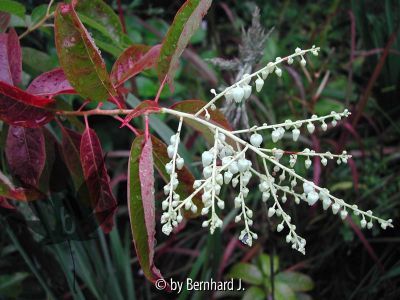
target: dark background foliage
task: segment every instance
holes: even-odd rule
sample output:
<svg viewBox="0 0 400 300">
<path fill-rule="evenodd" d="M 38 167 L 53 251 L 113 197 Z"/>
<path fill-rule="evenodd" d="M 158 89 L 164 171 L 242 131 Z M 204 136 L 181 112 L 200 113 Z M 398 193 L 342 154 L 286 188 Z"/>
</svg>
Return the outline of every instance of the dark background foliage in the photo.
<svg viewBox="0 0 400 300">
<path fill-rule="evenodd" d="M 206 60 L 217 57 L 228 59 L 238 58 L 243 28 L 249 28 L 255 6 L 260 8 L 260 22 L 265 31 L 275 27 L 266 41 L 261 64 L 293 52 L 296 47 L 306 48 L 314 44 L 321 47 L 321 54 L 310 63 L 311 70 L 320 70 L 317 78 L 310 78 L 299 68 L 285 71 L 281 80 L 269 78 L 262 93 L 253 97 L 247 107 L 250 123 L 275 122 L 349 108 L 353 115 L 349 122 L 325 134 L 320 133 L 309 139 L 304 139 L 301 146 L 333 151 L 346 150 L 355 157 L 350 165 L 327 166 L 322 172 L 299 170 L 301 174 L 313 178 L 349 203 L 355 203 L 364 210 L 372 209 L 376 215 L 394 220 L 395 228 L 384 231 L 377 227 L 370 231 L 360 231 L 358 221 L 345 222 L 318 207 L 286 205 L 299 231 L 307 240 L 306 256 L 293 251 L 284 241 L 284 235 L 272 231 L 276 224 L 265 217 L 265 208 L 259 204 L 260 194 L 254 188 L 249 197 L 250 206 L 256 209 L 255 228 L 261 238 L 251 249 L 236 242 L 239 229 L 232 223 L 211 236 L 201 225 L 201 219 L 190 220 L 183 231 L 166 238 L 157 226 L 156 264 L 165 277 L 183 280 L 189 276 L 198 280 L 223 279 L 236 262 L 254 262 L 260 252 L 279 256 L 280 270 L 290 269 L 309 275 L 316 286 L 308 293 L 315 299 L 400 299 L 400 271 L 399 229 L 400 203 L 400 30 L 400 1 L 281 1 L 215 1 L 200 28 L 190 42 L 191 55 L 184 55 L 176 77 L 174 95 L 166 89 L 161 96 L 161 105 L 168 105 L 183 99 L 209 99 L 209 89 L 232 83 L 236 73 L 229 71 L 222 71 Z M 1 209 L 0 252 L 0 298 L 44 299 L 46 294 L 59 299 L 72 298 L 74 288 L 78 287 L 78 299 L 175 299 L 240 298 L 242 294 L 230 294 L 186 291 L 179 295 L 158 291 L 143 277 L 132 245 L 126 203 L 126 180 L 127 154 L 134 136 L 111 118 L 91 117 L 91 123 L 101 140 L 114 192 L 120 207 L 116 217 L 116 227 L 108 237 L 96 230 L 93 239 L 82 237 L 48 245 L 40 244 L 41 237 L 24 218 L 35 215 L 42 221 L 54 214 L 44 202 L 30 205 L 31 210 L 23 216 L 18 213 L 6 221 L 5 216 L 11 212 Z M 128 34 L 133 42 L 153 45 L 161 41 L 182 1 L 148 1 L 134 0 L 120 3 Z M 22 39 L 24 76 L 22 85 L 26 86 L 35 76 L 58 65 L 52 28 L 47 27 L 34 32 Z M 159 83 L 155 71 L 146 71 L 126 84 L 133 94 L 129 99 L 131 106 L 138 101 L 155 97 Z M 184 141 L 193 160 L 205 149 L 204 141 L 187 129 Z M 163 139 L 167 140 L 176 124 L 172 119 L 153 119 L 152 130 Z M 29 15 L 34 8 L 47 1 L 23 1 Z M 74 96 L 62 96 L 64 100 L 79 108 L 83 101 Z M 14 17 L 12 23 L 19 34 L 24 31 L 22 21 Z M 112 54 L 102 51 L 109 67 L 116 59 Z M 284 146 L 289 149 L 299 147 L 289 140 L 283 140 Z M 114 9 L 118 12 L 118 1 L 107 1 Z M 390 40 L 387 59 L 381 59 Z M 228 190 L 223 193 L 228 200 L 233 194 Z M 0 149 L 1 160 L 4 167 L 4 150 Z M 157 200 L 157 221 L 161 209 Z M 3 124 L 0 139 L 4 146 Z M 138 118 L 135 125 L 142 126 L 142 121 Z M 160 201 L 164 195 L 156 194 L 156 199 Z"/>
</svg>

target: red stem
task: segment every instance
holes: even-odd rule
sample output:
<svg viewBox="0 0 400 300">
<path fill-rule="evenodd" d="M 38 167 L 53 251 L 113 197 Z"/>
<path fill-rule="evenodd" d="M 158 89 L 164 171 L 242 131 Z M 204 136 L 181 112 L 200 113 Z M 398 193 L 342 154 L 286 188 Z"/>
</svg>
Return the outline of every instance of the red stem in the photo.
<svg viewBox="0 0 400 300">
<path fill-rule="evenodd" d="M 86 115 L 84 115 L 84 118 L 86 129 L 89 129 L 88 116 Z"/>
<path fill-rule="evenodd" d="M 161 93 L 166 81 L 167 77 L 167 75 L 166 75 L 163 80 L 158 90 L 156 97 L 154 101 L 155 101 L 157 104 Z"/>
<path fill-rule="evenodd" d="M 145 138 L 146 142 L 150 137 L 149 126 L 149 117 L 147 113 L 146 112 L 145 119 Z"/>
<path fill-rule="evenodd" d="M 127 33 L 126 29 L 126 25 L 124 16 L 122 7 L 121 2 L 121 0 L 117 0 L 118 10 L 120 21 L 122 25 L 123 32 L 126 34 Z"/>
<path fill-rule="evenodd" d="M 127 122 L 124 126 L 128 127 L 136 136 L 140 135 L 140 132 L 138 130 L 128 123 Z M 123 123 L 124 123 L 124 119 L 118 116 L 114 116 L 114 118 Z"/>
</svg>

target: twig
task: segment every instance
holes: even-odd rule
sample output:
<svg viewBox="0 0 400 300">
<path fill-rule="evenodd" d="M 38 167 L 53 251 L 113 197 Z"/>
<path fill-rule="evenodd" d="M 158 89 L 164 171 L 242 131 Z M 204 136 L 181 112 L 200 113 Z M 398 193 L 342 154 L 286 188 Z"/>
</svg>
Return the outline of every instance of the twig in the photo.
<svg viewBox="0 0 400 300">
<path fill-rule="evenodd" d="M 19 37 L 20 40 L 30 33 L 34 31 L 40 27 L 50 18 L 54 16 L 54 12 L 50 14 L 50 10 L 54 0 L 50 0 L 50 1 L 47 8 L 45 16 L 37 23 L 33 26 L 32 27 L 28 27 L 25 32 L 22 33 Z"/>
</svg>

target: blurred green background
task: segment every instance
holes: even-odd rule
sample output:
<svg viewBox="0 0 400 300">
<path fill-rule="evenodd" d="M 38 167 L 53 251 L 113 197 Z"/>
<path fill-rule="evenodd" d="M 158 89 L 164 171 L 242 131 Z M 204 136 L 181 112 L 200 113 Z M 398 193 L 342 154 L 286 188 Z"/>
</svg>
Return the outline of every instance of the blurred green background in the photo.
<svg viewBox="0 0 400 300">
<path fill-rule="evenodd" d="M 247 202 L 256 211 L 254 227 L 260 238 L 251 249 L 236 241 L 241 227 L 234 225 L 230 203 L 222 214 L 227 219 L 223 230 L 211 235 L 201 226 L 202 218 L 190 220 L 181 232 L 165 237 L 158 226 L 155 261 L 165 278 L 184 280 L 188 277 L 201 281 L 210 279 L 242 278 L 247 291 L 223 292 L 193 292 L 185 290 L 180 294 L 159 291 L 145 279 L 139 267 L 132 243 L 126 204 L 126 184 L 127 152 L 134 137 L 111 118 L 94 117 L 90 120 L 102 142 L 114 191 L 120 205 L 114 230 L 107 237 L 99 230 L 90 241 L 72 240 L 57 244 L 42 245 L 40 235 L 29 230 L 21 220 L 14 223 L 5 220 L 3 209 L 0 215 L 0 299 L 271 299 L 272 289 L 277 299 L 400 299 L 400 238 L 399 234 L 400 194 L 400 1 L 239 1 L 215 1 L 183 57 L 176 77 L 174 95 L 165 88 L 160 101 L 165 106 L 184 99 L 210 99 L 209 89 L 225 87 L 233 82 L 238 70 L 222 70 L 208 60 L 217 57 L 232 60 L 240 57 L 239 45 L 249 46 L 241 32 L 251 27 L 256 7 L 260 8 L 260 25 L 266 32 L 274 28 L 265 42 L 261 60 L 254 62 L 252 69 L 263 65 L 276 57 L 291 54 L 296 47 L 307 48 L 315 45 L 321 47 L 321 53 L 307 64 L 308 72 L 297 66 L 284 70 L 282 78 L 268 78 L 262 93 L 254 94 L 245 107 L 250 124 L 281 121 L 348 108 L 354 115 L 348 122 L 312 137 L 304 136 L 295 146 L 290 138 L 284 138 L 279 146 L 288 149 L 310 148 L 333 152 L 345 149 L 355 157 L 350 164 L 310 170 L 298 169 L 299 174 L 315 180 L 349 203 L 354 203 L 364 210 L 372 209 L 377 216 L 394 219 L 395 228 L 384 231 L 377 226 L 371 231 L 360 231 L 358 221 L 355 217 L 352 223 L 346 222 L 319 207 L 313 208 L 288 201 L 285 206 L 299 232 L 307 241 L 306 256 L 294 251 L 284 241 L 284 234 L 274 232 L 274 220 L 268 220 L 257 189 L 251 189 Z M 132 43 L 159 44 L 183 1 L 137 1 L 120 1 L 128 38 L 115 44 L 100 32 L 93 29 L 94 37 L 110 67 L 124 48 Z M 58 66 L 52 27 L 44 27 L 21 39 L 25 87 L 35 76 Z M 154 98 L 159 84 L 155 71 L 146 71 L 129 82 L 126 87 L 133 93 L 128 97 L 128 104 L 133 107 L 138 101 Z M 12 16 L 11 25 L 20 33 L 39 19 L 47 1 L 20 1 L 26 8 L 25 15 Z M 184 144 L 190 147 L 180 150 L 187 161 L 197 161 L 199 153 L 205 150 L 204 140 L 186 128 Z M 152 129 L 161 139 L 168 140 L 177 123 L 172 119 L 152 117 Z M 83 102 L 72 95 L 59 98 L 78 107 Z M 112 6 L 118 14 L 118 1 L 105 1 Z M 234 199 L 229 189 L 224 191 L 224 199 Z M 43 212 L 46 205 L 37 203 L 34 208 Z M 157 221 L 162 208 L 157 200 Z M 4 165 L 4 151 L 0 149 L 1 160 Z M 198 174 L 197 165 L 193 163 L 192 170 Z M 156 199 L 162 199 L 163 194 L 157 194 Z M 20 204 L 19 210 L 29 209 Z"/>
</svg>

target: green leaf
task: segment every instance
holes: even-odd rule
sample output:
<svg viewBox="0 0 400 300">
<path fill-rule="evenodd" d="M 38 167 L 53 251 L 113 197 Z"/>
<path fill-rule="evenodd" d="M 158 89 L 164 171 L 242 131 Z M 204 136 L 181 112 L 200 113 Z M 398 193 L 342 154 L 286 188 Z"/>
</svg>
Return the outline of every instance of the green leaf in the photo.
<svg viewBox="0 0 400 300">
<path fill-rule="evenodd" d="M 160 81 L 161 81 L 166 77 L 171 88 L 175 72 L 179 63 L 179 59 L 191 38 L 198 28 L 202 19 L 207 12 L 213 0 L 187 0 L 182 6 L 177 13 L 172 24 L 169 29 L 163 42 L 158 62 L 157 70 Z"/>
<path fill-rule="evenodd" d="M 194 114 L 207 104 L 206 102 L 199 100 L 184 100 L 186 101 L 179 102 L 170 107 L 172 109 L 187 113 Z M 214 141 L 213 134 L 208 127 L 195 121 L 191 120 L 187 118 L 184 118 L 184 122 L 185 122 L 190 126 L 196 130 L 202 133 L 208 142 L 212 143 Z M 224 115 L 217 109 L 213 110 L 209 109 L 208 111 L 210 116 L 210 122 L 214 123 L 228 130 L 231 130 L 231 127 L 229 123 L 226 119 Z M 203 112 L 200 116 L 204 116 Z"/>
<path fill-rule="evenodd" d="M 105 36 L 109 38 L 115 43 L 121 44 L 124 37 L 123 29 L 119 18 L 110 6 L 106 4 L 103 0 L 79 0 L 75 8 L 81 18 L 81 15 L 83 15 L 81 19 L 83 23 L 99 31 Z"/>
<path fill-rule="evenodd" d="M 296 300 L 312 300 L 312 297 L 310 295 L 303 293 L 296 293 Z"/>
<path fill-rule="evenodd" d="M 36 24 L 45 17 L 47 11 L 48 5 L 49 4 L 41 4 L 43 5 L 36 6 L 32 11 L 31 16 L 31 20 L 32 24 Z M 50 9 L 50 13 L 54 11 L 54 7 L 53 5 Z"/>
<path fill-rule="evenodd" d="M 0 11 L 6 12 L 17 16 L 22 18 L 26 17 L 25 16 L 26 9 L 24 5 L 16 1 L 8 0 L 1 0 L 0 3 Z"/>
<path fill-rule="evenodd" d="M 135 138 L 132 144 L 129 161 L 128 172 L 128 207 L 132 234 L 137 255 L 142 269 L 145 275 L 150 281 L 154 282 L 162 277 L 159 270 L 155 267 L 153 259 L 154 258 L 155 234 L 154 189 L 153 161 L 152 152 L 152 144 L 151 139 L 146 141 L 143 135 Z"/>
<path fill-rule="evenodd" d="M 14 187 L 9 179 L 0 171 L 0 196 L 5 196 L 10 194 L 14 188 Z"/>
<path fill-rule="evenodd" d="M 35 76 L 52 69 L 56 66 L 56 57 L 52 58 L 51 56 L 46 53 L 33 48 L 27 47 L 22 47 L 23 64 L 24 70 L 28 69 L 29 73 Z"/>
<path fill-rule="evenodd" d="M 109 75 L 107 72 L 105 63 L 100 53 L 93 40 L 79 19 L 74 9 L 71 5 L 59 4 L 56 10 L 55 17 L 55 25 L 56 47 L 61 66 L 68 80 L 78 93 L 84 97 L 96 101 L 104 101 L 108 99 L 110 95 L 114 98 L 117 94 L 111 83 Z"/>
<path fill-rule="evenodd" d="M 322 100 L 318 100 L 315 106 L 315 113 L 318 115 L 325 115 L 330 114 L 331 111 L 341 112 L 343 111 L 345 107 L 344 106 L 341 102 L 330 99 L 320 99 Z"/>
<path fill-rule="evenodd" d="M 17 298 L 20 293 L 22 290 L 22 283 L 25 278 L 28 277 L 28 273 L 22 273 L 18 272 L 11 275 L 4 275 L 0 276 L 0 295 L 1 295 L 8 298 L 6 299 L 13 298 Z"/>
<path fill-rule="evenodd" d="M 246 263 L 236 263 L 230 270 L 226 278 L 242 279 L 244 282 L 256 285 L 258 285 L 262 284 L 263 280 L 262 274 L 258 268 L 254 265 Z"/>
<path fill-rule="evenodd" d="M 243 300 L 264 300 L 267 298 L 264 292 L 261 288 L 253 286 L 246 290 L 246 291 L 242 299 Z"/>
<path fill-rule="evenodd" d="M 302 292 L 309 291 L 313 289 L 314 287 L 314 283 L 312 279 L 308 276 L 304 274 L 297 272 L 291 272 L 287 271 L 289 272 L 284 272 L 278 273 L 275 278 L 276 278 L 276 282 L 277 281 L 287 284 L 292 290 Z"/>
<path fill-rule="evenodd" d="M 296 300 L 296 296 L 294 292 L 287 284 L 280 282 L 275 281 L 275 300 Z"/>
<path fill-rule="evenodd" d="M 153 145 L 153 150 L 154 164 L 160 175 L 166 183 L 169 182 L 170 175 L 165 171 L 165 165 L 171 160 L 168 156 L 167 150 L 167 146 L 160 140 L 154 136 L 151 136 L 152 141 Z M 179 184 L 175 191 L 179 194 L 182 200 L 186 198 L 194 192 L 193 185 L 195 178 L 185 165 L 181 170 L 176 170 L 178 176 Z M 193 213 L 189 211 L 184 210 L 183 215 L 187 218 L 193 218 L 199 216 L 204 205 L 201 199 L 201 193 L 199 193 L 193 197 L 193 201 L 197 208 L 197 212 Z"/>
<path fill-rule="evenodd" d="M 271 275 L 271 259 L 269 255 L 265 254 L 262 254 L 258 257 L 262 272 L 268 277 L 272 276 Z M 279 267 L 279 258 L 278 256 L 274 256 L 273 259 L 273 269 L 274 273 L 278 271 Z"/>
</svg>

